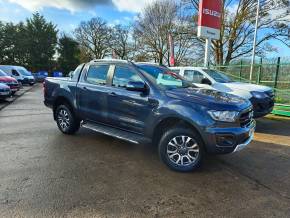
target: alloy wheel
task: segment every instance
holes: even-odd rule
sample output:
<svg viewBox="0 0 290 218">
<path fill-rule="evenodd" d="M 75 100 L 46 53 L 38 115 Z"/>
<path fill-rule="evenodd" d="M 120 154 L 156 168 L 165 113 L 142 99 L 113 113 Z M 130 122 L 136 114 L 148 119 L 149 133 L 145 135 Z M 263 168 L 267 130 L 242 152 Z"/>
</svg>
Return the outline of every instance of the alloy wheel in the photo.
<svg viewBox="0 0 290 218">
<path fill-rule="evenodd" d="M 180 166 L 186 166 L 190 165 L 194 163 L 198 160 L 200 149 L 196 141 L 192 138 L 191 137 L 182 135 L 183 136 L 177 136 L 170 140 L 167 146 L 167 155 L 171 162 Z"/>
<path fill-rule="evenodd" d="M 60 126 L 63 131 L 65 131 L 69 128 L 70 124 L 70 122 L 69 115 L 67 111 L 63 109 L 61 109 L 58 114 L 58 115 L 57 119 Z"/>
</svg>

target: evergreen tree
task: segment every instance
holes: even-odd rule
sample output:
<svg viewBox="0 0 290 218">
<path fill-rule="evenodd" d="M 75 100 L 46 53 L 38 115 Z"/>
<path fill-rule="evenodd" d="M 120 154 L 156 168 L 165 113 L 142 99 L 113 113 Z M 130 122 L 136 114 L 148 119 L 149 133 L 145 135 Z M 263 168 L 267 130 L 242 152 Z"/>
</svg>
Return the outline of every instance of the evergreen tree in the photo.
<svg viewBox="0 0 290 218">
<path fill-rule="evenodd" d="M 27 19 L 26 24 L 26 30 L 28 55 L 28 59 L 27 61 L 29 66 L 32 71 L 45 70 L 52 70 L 54 61 L 53 60 L 55 53 L 57 42 L 57 30 L 55 25 L 50 22 L 47 22 L 43 16 L 38 13 L 33 14 L 31 19 Z"/>
<path fill-rule="evenodd" d="M 73 70 L 79 65 L 80 61 L 79 62 L 80 51 L 78 43 L 72 38 L 64 34 L 61 37 L 59 40 L 58 45 L 58 49 L 57 49 L 59 56 L 58 60 L 58 64 L 59 70 L 60 70 L 66 75 L 71 71 Z"/>
</svg>

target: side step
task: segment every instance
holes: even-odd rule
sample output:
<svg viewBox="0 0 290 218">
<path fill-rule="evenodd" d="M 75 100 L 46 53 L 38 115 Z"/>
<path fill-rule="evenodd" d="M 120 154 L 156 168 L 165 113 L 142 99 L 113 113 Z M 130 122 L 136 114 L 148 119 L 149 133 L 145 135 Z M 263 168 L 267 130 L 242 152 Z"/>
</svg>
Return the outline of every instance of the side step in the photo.
<svg viewBox="0 0 290 218">
<path fill-rule="evenodd" d="M 121 140 L 127 141 L 136 144 L 147 144 L 151 142 L 150 139 L 134 133 L 132 133 L 122 130 L 100 124 L 94 123 L 82 122 L 80 126 L 94 131 L 100 133 L 117 138 Z"/>
</svg>

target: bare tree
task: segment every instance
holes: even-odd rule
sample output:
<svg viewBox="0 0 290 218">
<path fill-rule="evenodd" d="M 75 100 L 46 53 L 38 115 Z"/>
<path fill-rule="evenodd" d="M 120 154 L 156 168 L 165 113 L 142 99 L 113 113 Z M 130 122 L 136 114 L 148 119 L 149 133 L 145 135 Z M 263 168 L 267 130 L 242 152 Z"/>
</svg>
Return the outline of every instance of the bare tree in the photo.
<svg viewBox="0 0 290 218">
<path fill-rule="evenodd" d="M 202 41 L 198 38 L 196 36 L 197 25 L 194 21 L 192 17 L 187 15 L 182 7 L 178 7 L 178 12 L 176 20 L 172 30 L 171 31 L 174 40 L 175 60 L 175 65 L 189 65 L 194 63 L 192 62 L 198 62 L 202 57 L 204 51 L 204 47 Z"/>
<path fill-rule="evenodd" d="M 98 18 L 93 18 L 89 21 L 85 22 L 81 22 L 81 23 L 74 33 L 76 39 L 82 48 L 82 49 L 86 50 L 81 54 L 86 54 L 91 57 L 98 59 L 101 59 L 108 55 L 110 51 L 110 41 L 112 37 L 110 28 L 108 26 L 106 22 L 102 18 L 96 17 Z"/>
<path fill-rule="evenodd" d="M 161 64 L 163 64 L 163 60 L 165 56 L 168 49 L 167 43 L 168 39 L 168 35 L 170 31 L 174 25 L 174 20 L 176 17 L 177 11 L 177 7 L 174 2 L 169 0 L 163 1 L 156 1 L 151 4 L 146 6 L 143 11 L 139 16 L 135 24 L 134 31 L 134 35 L 137 39 L 138 43 L 142 50 L 145 50 L 153 55 L 154 59 Z"/>
<path fill-rule="evenodd" d="M 223 0 L 223 11 L 221 31 L 219 40 L 213 41 L 212 46 L 215 56 L 215 62 L 220 65 L 227 65 L 234 59 L 246 56 L 251 54 L 254 32 L 255 15 L 257 4 L 257 0 Z M 258 34 L 257 47 L 257 54 L 262 55 L 269 51 L 273 51 L 274 47 L 268 41 L 272 39 L 279 41 L 290 47 L 289 29 L 290 17 L 289 2 L 284 0 L 278 0 L 274 1 L 268 0 L 261 0 L 260 22 L 258 27 L 260 34 Z M 197 18 L 199 0 L 183 0 L 184 3 L 190 6 L 194 17 Z"/>
<path fill-rule="evenodd" d="M 131 52 L 132 48 L 132 46 L 130 40 L 130 28 L 127 26 L 126 26 L 117 25 L 112 28 L 112 33 L 111 48 L 115 51 L 116 55 L 122 59 L 128 59 L 129 57 L 129 53 Z"/>
</svg>

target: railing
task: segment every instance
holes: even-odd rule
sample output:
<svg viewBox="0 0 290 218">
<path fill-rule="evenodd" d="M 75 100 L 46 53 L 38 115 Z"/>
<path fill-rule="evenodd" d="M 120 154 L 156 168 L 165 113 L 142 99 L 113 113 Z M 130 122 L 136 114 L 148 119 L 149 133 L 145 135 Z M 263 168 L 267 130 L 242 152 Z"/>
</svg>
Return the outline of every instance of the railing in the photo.
<svg viewBox="0 0 290 218">
<path fill-rule="evenodd" d="M 233 79 L 237 81 L 253 83 L 268 86 L 273 88 L 275 92 L 275 107 L 273 113 L 279 115 L 290 116 L 290 63 L 281 63 L 281 59 L 278 57 L 276 63 L 263 63 L 262 58 L 259 63 L 260 64 L 255 64 L 253 72 L 252 81 L 249 80 L 250 64 L 245 64 L 241 61 L 237 64 L 232 64 L 228 66 L 210 66 L 211 68 L 216 69 L 222 71 Z"/>
</svg>

